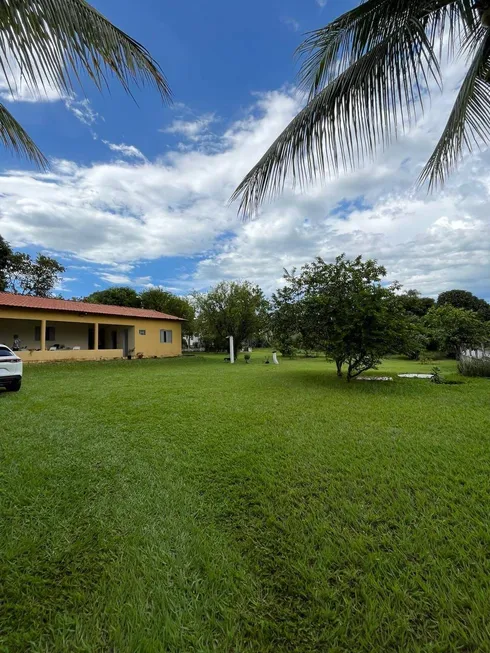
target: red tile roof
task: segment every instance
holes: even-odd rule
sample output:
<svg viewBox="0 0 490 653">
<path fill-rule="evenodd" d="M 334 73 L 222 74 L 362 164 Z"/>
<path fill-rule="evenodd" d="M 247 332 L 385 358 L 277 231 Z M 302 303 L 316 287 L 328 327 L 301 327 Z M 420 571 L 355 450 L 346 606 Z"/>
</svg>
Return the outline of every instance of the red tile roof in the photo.
<svg viewBox="0 0 490 653">
<path fill-rule="evenodd" d="M 123 317 L 183 321 L 182 318 L 177 317 L 153 310 L 133 308 L 73 301 L 55 299 L 51 299 L 0 292 L 0 316 L 2 307 L 20 308 L 68 312 Z"/>
</svg>

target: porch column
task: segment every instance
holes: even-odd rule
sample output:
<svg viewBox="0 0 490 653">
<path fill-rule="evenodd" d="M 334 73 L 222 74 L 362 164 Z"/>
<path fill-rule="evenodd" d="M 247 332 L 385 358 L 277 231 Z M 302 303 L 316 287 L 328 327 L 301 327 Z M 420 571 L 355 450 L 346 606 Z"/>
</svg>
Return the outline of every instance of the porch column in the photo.
<svg viewBox="0 0 490 653">
<path fill-rule="evenodd" d="M 40 340 L 40 347 L 41 351 L 45 351 L 46 349 L 46 330 L 47 328 L 46 323 L 46 319 L 42 319 L 41 321 Z"/>
<path fill-rule="evenodd" d="M 99 348 L 99 325 L 100 324 L 96 323 L 94 325 L 94 350 L 98 350 Z"/>
</svg>

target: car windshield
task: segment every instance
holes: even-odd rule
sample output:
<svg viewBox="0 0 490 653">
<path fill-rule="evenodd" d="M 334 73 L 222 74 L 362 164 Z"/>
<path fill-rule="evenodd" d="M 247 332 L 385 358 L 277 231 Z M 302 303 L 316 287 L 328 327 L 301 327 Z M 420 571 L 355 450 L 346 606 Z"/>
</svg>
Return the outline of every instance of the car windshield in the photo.
<svg viewBox="0 0 490 653">
<path fill-rule="evenodd" d="M 11 357 L 15 355 L 8 349 L 4 347 L 0 347 L 0 357 Z"/>
</svg>

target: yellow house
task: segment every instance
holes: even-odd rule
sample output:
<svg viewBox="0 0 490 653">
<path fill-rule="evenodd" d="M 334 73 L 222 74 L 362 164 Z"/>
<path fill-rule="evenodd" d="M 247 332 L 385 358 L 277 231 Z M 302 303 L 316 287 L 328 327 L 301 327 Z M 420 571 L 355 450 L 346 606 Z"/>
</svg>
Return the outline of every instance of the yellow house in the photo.
<svg viewBox="0 0 490 653">
<path fill-rule="evenodd" d="M 20 347 L 18 353 L 24 361 L 41 362 L 59 360 L 96 360 L 129 357 L 168 357 L 181 355 L 182 338 L 181 333 L 182 318 L 150 310 L 18 295 L 0 292 L 0 343 L 12 347 L 16 338 Z"/>
</svg>

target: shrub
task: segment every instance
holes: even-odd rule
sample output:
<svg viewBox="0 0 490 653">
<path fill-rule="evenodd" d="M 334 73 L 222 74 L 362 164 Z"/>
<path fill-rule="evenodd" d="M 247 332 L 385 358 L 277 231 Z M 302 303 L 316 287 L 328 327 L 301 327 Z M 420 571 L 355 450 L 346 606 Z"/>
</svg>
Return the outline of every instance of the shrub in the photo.
<svg viewBox="0 0 490 653">
<path fill-rule="evenodd" d="M 244 356 L 245 362 L 248 364 L 251 358 L 251 357 L 250 353 L 245 353 Z"/>
<path fill-rule="evenodd" d="M 444 382 L 444 378 L 440 373 L 440 367 L 436 366 L 435 365 L 432 369 L 432 378 L 430 379 L 432 383 L 439 384 L 443 384 Z"/>
<path fill-rule="evenodd" d="M 419 354 L 419 362 L 422 364 L 428 364 L 432 362 L 437 359 L 437 352 L 428 351 L 424 351 Z"/>
<path fill-rule="evenodd" d="M 442 376 L 440 372 L 440 368 L 435 365 L 432 369 L 433 376 L 430 380 L 431 382 L 436 384 L 453 385 L 457 385 L 464 384 L 464 381 L 451 380 L 447 380 Z"/>
<path fill-rule="evenodd" d="M 486 357 L 481 359 L 465 356 L 460 358 L 458 365 L 458 370 L 463 376 L 476 377 L 490 377 L 490 358 Z"/>
</svg>

